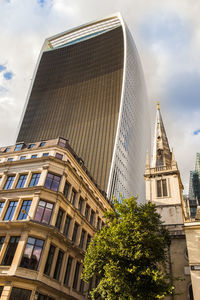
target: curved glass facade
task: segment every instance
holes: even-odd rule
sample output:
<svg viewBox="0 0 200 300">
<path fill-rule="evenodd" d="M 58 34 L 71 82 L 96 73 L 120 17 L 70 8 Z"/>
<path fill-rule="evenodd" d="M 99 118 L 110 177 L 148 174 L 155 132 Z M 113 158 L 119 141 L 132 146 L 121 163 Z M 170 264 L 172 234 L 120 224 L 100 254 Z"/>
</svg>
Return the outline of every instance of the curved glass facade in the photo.
<svg viewBox="0 0 200 300">
<path fill-rule="evenodd" d="M 61 136 L 68 139 L 70 144 L 74 150 L 83 160 L 85 165 L 94 179 L 102 190 L 106 191 L 111 200 L 113 194 L 118 197 L 119 191 L 125 196 L 143 193 L 143 179 L 145 155 L 147 147 L 147 131 L 150 126 L 146 115 L 148 110 L 146 100 L 144 83 L 138 55 L 131 36 L 120 17 L 114 16 L 78 28 L 56 36 L 47 40 L 43 49 L 41 55 L 22 122 L 17 141 L 34 142 L 38 140 L 51 139 Z"/>
</svg>

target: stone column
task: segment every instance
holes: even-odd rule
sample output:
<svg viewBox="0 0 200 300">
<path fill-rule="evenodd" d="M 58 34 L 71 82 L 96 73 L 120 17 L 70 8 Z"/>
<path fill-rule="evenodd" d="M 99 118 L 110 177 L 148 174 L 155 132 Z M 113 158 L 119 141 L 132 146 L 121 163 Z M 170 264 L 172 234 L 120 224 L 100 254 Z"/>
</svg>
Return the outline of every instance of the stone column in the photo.
<svg viewBox="0 0 200 300">
<path fill-rule="evenodd" d="M 25 183 L 24 188 L 27 188 L 28 187 L 32 176 L 32 172 L 30 170 L 28 173 L 27 179 Z"/>
</svg>

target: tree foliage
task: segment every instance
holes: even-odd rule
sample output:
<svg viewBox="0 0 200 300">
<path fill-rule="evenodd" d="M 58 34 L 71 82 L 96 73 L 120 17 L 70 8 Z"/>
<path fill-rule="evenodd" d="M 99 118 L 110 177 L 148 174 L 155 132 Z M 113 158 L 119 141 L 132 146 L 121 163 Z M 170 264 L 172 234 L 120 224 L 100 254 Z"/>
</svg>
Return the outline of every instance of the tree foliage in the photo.
<svg viewBox="0 0 200 300">
<path fill-rule="evenodd" d="M 113 300 L 118 299 L 123 300 L 127 299 L 134 300 L 140 300 L 161 299 L 172 292 L 173 288 L 170 283 L 166 270 L 167 253 L 170 242 L 169 234 L 162 224 L 160 216 L 156 211 L 155 205 L 151 203 L 143 204 L 137 204 L 136 199 L 134 197 L 127 199 L 121 199 L 121 203 L 114 201 L 114 210 L 106 212 L 105 216 L 107 226 L 105 227 L 94 236 L 87 250 L 84 260 L 84 267 L 82 275 L 83 280 L 87 282 L 94 276 L 100 279 L 97 287 L 90 292 L 92 299 L 97 299 L 99 296 L 104 299 Z"/>
</svg>

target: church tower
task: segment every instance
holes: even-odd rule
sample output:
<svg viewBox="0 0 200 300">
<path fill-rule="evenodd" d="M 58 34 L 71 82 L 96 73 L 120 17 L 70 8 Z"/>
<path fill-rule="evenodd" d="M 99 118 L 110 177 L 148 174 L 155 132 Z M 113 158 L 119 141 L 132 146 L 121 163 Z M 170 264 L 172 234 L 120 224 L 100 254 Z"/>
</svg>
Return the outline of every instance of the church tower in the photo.
<svg viewBox="0 0 200 300">
<path fill-rule="evenodd" d="M 153 144 L 153 152 L 151 162 L 150 162 L 148 153 L 146 160 L 145 178 L 146 186 L 146 201 L 151 201 L 156 205 L 158 213 L 160 214 L 163 221 L 170 233 L 171 239 L 171 243 L 168 250 L 168 268 L 172 284 L 175 286 L 175 294 L 164 299 L 167 300 L 183 300 L 194 299 L 188 297 L 191 287 L 191 281 L 187 253 L 185 234 L 183 230 L 184 217 L 183 198 L 182 194 L 183 186 L 181 181 L 180 174 L 174 154 L 170 149 L 159 106 L 159 103 L 157 106 L 155 128 L 155 134 Z M 173 280 L 173 278 L 180 278 L 180 281 Z"/>
<path fill-rule="evenodd" d="M 151 162 L 149 160 L 149 156 L 147 153 L 145 173 L 146 189 L 146 200 L 155 203 L 157 207 L 158 212 L 161 214 L 162 218 L 166 225 L 177 224 L 183 224 L 182 195 L 183 186 L 181 181 L 180 174 L 177 164 L 175 160 L 174 153 L 170 149 L 160 110 L 159 104 L 157 104 L 156 120 L 155 125 L 155 133 L 153 145 L 153 152 Z"/>
</svg>

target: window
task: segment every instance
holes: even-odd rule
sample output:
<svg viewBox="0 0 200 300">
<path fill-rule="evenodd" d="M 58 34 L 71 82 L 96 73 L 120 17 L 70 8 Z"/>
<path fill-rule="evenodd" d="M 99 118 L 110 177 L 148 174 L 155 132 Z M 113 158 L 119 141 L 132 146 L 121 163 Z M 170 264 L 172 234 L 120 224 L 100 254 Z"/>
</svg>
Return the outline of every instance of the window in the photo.
<svg viewBox="0 0 200 300">
<path fill-rule="evenodd" d="M 80 244 L 79 246 L 82 250 L 84 246 L 85 235 L 86 237 L 86 232 L 83 228 L 82 230 L 81 236 L 80 240 Z"/>
<path fill-rule="evenodd" d="M 90 220 L 90 224 L 93 225 L 94 225 L 94 221 L 95 213 L 92 209 L 91 211 Z"/>
<path fill-rule="evenodd" d="M 54 279 L 59 280 L 60 272 L 62 264 L 63 256 L 64 255 L 62 251 L 60 249 L 58 255 L 55 269 L 53 277 Z"/>
<path fill-rule="evenodd" d="M 66 147 L 67 141 L 67 140 L 60 138 L 59 137 L 58 145 L 64 148 Z"/>
<path fill-rule="evenodd" d="M 75 244 L 76 241 L 77 233 L 79 225 L 79 224 L 75 222 L 74 227 L 72 238 L 72 240 Z"/>
<path fill-rule="evenodd" d="M 86 249 L 87 249 L 89 245 L 91 240 L 91 236 L 88 234 L 87 238 Z"/>
<path fill-rule="evenodd" d="M 44 274 L 49 275 L 50 275 L 51 268 L 55 252 L 55 248 L 56 250 L 55 246 L 51 245 L 50 246 L 49 251 L 46 263 L 45 265 Z"/>
<path fill-rule="evenodd" d="M 5 182 L 4 190 L 11 189 L 12 184 L 14 180 L 15 176 L 9 176 L 7 179 L 6 184 Z"/>
<path fill-rule="evenodd" d="M 58 176 L 51 173 L 48 173 L 47 176 L 45 183 L 45 187 L 55 191 L 58 191 L 59 186 L 61 178 L 61 176 Z"/>
<path fill-rule="evenodd" d="M 81 265 L 77 260 L 75 271 L 73 285 L 73 289 L 77 289 L 77 285 L 79 276 L 80 265 Z"/>
<path fill-rule="evenodd" d="M 55 157 L 61 160 L 63 159 L 63 155 L 59 153 L 56 153 Z"/>
<path fill-rule="evenodd" d="M 32 143 L 33 144 L 29 144 L 28 149 L 31 149 L 36 145 Z"/>
<path fill-rule="evenodd" d="M 66 181 L 63 193 L 66 198 L 68 197 L 69 190 L 70 186 L 70 184 Z"/>
<path fill-rule="evenodd" d="M 2 210 L 4 205 L 4 202 L 0 202 L 0 214 Z"/>
<path fill-rule="evenodd" d="M 13 158 L 8 158 L 7 162 L 8 160 L 8 162 L 13 161 Z"/>
<path fill-rule="evenodd" d="M 43 155 L 41 156 L 45 157 L 49 156 L 49 153 L 43 153 Z"/>
<path fill-rule="evenodd" d="M 0 239 L 0 251 L 2 247 L 5 239 L 5 236 L 1 236 Z"/>
<path fill-rule="evenodd" d="M 72 189 L 70 201 L 73 205 L 75 204 L 76 194 L 77 194 L 75 190 L 73 189 Z"/>
<path fill-rule="evenodd" d="M 9 205 L 7 209 L 6 213 L 4 217 L 4 220 L 9 220 L 9 221 L 11 220 L 13 216 L 18 202 L 16 201 L 11 201 L 10 200 Z"/>
<path fill-rule="evenodd" d="M 59 231 L 61 226 L 62 220 L 62 218 L 64 213 L 62 209 L 60 208 L 58 212 L 57 218 L 55 226 Z"/>
<path fill-rule="evenodd" d="M 193 292 L 192 285 L 191 283 L 189 286 L 189 298 L 190 300 L 194 300 Z"/>
<path fill-rule="evenodd" d="M 15 147 L 14 151 L 20 151 L 22 148 L 23 144 L 17 144 Z"/>
<path fill-rule="evenodd" d="M 98 217 L 97 224 L 97 230 L 100 230 L 100 225 L 101 221 L 100 217 Z"/>
<path fill-rule="evenodd" d="M 55 300 L 55 299 L 49 296 L 41 294 L 39 294 L 37 300 Z"/>
<path fill-rule="evenodd" d="M 66 217 L 64 229 L 63 234 L 66 236 L 68 236 L 70 226 L 72 218 L 68 215 Z"/>
<path fill-rule="evenodd" d="M 64 285 L 68 286 L 69 282 L 69 281 L 71 270 L 73 258 L 70 256 L 68 258 L 66 270 L 64 281 Z"/>
<path fill-rule="evenodd" d="M 12 263 L 15 253 L 18 243 L 20 238 L 15 236 L 12 237 L 11 236 L 7 247 L 2 261 L 2 265 L 6 265 L 10 266 Z"/>
<path fill-rule="evenodd" d="M 31 237 L 29 237 L 25 248 L 23 256 L 21 262 L 20 267 L 26 268 L 34 270 L 37 270 L 38 268 L 39 263 L 43 247 L 44 241 L 42 240 Z"/>
<path fill-rule="evenodd" d="M 47 142 L 41 142 L 39 146 L 39 147 L 43 147 L 46 143 Z"/>
<path fill-rule="evenodd" d="M 30 187 L 38 186 L 37 185 L 39 181 L 40 175 L 40 173 L 34 173 L 32 176 L 29 186 Z"/>
<path fill-rule="evenodd" d="M 36 156 L 38 155 L 34 154 L 32 156 L 31 154 L 31 159 L 34 159 L 38 157 Z"/>
<path fill-rule="evenodd" d="M 3 290 L 4 286 L 0 286 L 0 297 L 1 297 Z"/>
<path fill-rule="evenodd" d="M 12 300 L 20 299 L 21 300 L 29 300 L 31 296 L 32 291 L 30 290 L 14 287 L 13 286 L 10 297 L 9 299 Z"/>
<path fill-rule="evenodd" d="M 29 211 L 32 201 L 30 200 L 24 200 L 19 214 L 18 216 L 18 220 L 22 220 L 27 218 Z"/>
<path fill-rule="evenodd" d="M 10 149 L 10 147 L 7 147 L 4 151 L 6 154 Z"/>
<path fill-rule="evenodd" d="M 26 156 L 22 156 L 21 155 L 20 160 L 25 160 L 26 158 Z"/>
<path fill-rule="evenodd" d="M 79 291 L 82 295 L 84 292 L 84 288 L 85 282 L 84 284 L 83 278 L 82 280 L 81 278 Z"/>
<path fill-rule="evenodd" d="M 23 188 L 25 184 L 27 178 L 27 174 L 23 174 L 25 175 L 20 175 L 16 188 Z"/>
<path fill-rule="evenodd" d="M 90 207 L 87 203 L 85 211 L 85 217 L 88 221 Z"/>
<path fill-rule="evenodd" d="M 51 217 L 53 209 L 53 204 L 42 200 L 40 200 L 36 211 L 35 218 L 34 217 L 35 221 L 36 221 L 47 224 L 51 223 L 50 222 Z"/>
<path fill-rule="evenodd" d="M 157 197 L 163 197 L 167 196 L 167 184 L 166 179 L 160 179 L 162 180 L 157 180 Z"/>
<path fill-rule="evenodd" d="M 80 197 L 78 206 L 78 210 L 82 213 L 83 205 L 84 201 L 82 197 Z"/>
</svg>

